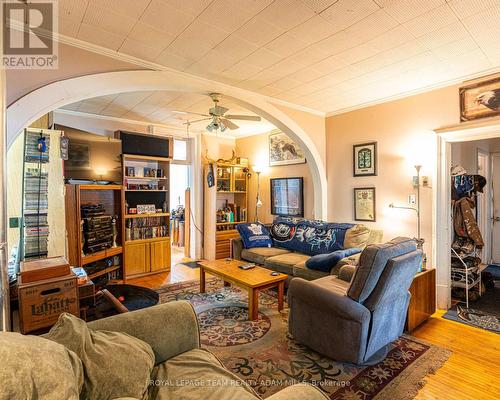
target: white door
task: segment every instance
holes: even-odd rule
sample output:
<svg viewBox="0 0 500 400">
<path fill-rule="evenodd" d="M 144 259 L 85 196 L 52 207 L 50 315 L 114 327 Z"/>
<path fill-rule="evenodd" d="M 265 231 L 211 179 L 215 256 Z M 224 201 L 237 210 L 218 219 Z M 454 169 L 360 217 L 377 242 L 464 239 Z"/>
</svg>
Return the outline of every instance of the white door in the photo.
<svg viewBox="0 0 500 400">
<path fill-rule="evenodd" d="M 477 173 L 486 178 L 486 183 L 482 193 L 478 191 L 477 208 L 477 222 L 485 244 L 482 250 L 481 257 L 483 263 L 489 264 L 491 261 L 491 249 L 492 209 L 491 179 L 490 168 L 491 167 L 490 160 L 490 153 L 482 150 L 483 149 L 478 149 L 477 154 Z"/>
<path fill-rule="evenodd" d="M 492 262 L 496 264 L 500 264 L 500 153 L 492 153 L 492 171 L 491 178 L 492 176 L 493 198 L 493 210 L 492 233 L 492 244 L 491 248 L 492 252 Z"/>
</svg>

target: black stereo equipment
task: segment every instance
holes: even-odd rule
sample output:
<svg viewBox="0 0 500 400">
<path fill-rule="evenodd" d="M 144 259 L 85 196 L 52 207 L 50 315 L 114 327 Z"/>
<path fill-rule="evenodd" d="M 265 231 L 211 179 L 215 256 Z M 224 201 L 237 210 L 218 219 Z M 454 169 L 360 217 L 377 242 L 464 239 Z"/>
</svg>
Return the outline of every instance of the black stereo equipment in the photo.
<svg viewBox="0 0 500 400">
<path fill-rule="evenodd" d="M 84 218 L 98 216 L 104 215 L 105 211 L 104 205 L 100 204 L 96 204 L 98 205 L 82 205 L 81 208 L 81 216 Z"/>
</svg>

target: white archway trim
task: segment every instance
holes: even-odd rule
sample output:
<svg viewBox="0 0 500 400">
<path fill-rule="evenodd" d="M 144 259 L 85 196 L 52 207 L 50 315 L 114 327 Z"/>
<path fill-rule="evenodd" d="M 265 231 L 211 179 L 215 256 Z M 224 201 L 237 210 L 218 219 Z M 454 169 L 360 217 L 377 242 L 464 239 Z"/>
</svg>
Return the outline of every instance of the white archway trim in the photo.
<svg viewBox="0 0 500 400">
<path fill-rule="evenodd" d="M 122 71 L 90 75 L 55 82 L 38 89 L 26 95 L 7 108 L 7 142 L 9 147 L 15 138 L 24 128 L 43 115 L 58 108 L 84 99 L 111 94 L 136 91 L 160 90 L 202 93 L 219 92 L 266 119 L 287 134 L 303 148 L 310 165 L 315 193 L 315 217 L 319 219 L 327 219 L 327 189 L 326 170 L 324 161 L 310 136 L 291 118 L 269 102 L 268 98 L 246 90 L 192 76 L 171 71 Z"/>
<path fill-rule="evenodd" d="M 451 305 L 451 262 L 450 253 L 452 233 L 451 206 L 451 191 L 450 187 L 451 177 L 451 143 L 458 142 L 488 139 L 500 137 L 500 118 L 495 118 L 482 122 L 470 122 L 435 130 L 438 135 L 437 173 L 435 199 L 436 216 L 434 220 L 433 251 L 433 257 L 437 266 L 437 308 L 442 309 L 448 309 Z"/>
</svg>

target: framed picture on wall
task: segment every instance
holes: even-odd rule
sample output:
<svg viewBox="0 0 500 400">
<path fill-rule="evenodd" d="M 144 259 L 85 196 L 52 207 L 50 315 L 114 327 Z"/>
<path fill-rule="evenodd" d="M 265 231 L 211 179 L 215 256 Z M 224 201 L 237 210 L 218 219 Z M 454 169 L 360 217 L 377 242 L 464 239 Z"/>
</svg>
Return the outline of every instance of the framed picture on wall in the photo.
<svg viewBox="0 0 500 400">
<path fill-rule="evenodd" d="M 90 170 L 90 147 L 89 143 L 84 142 L 80 142 L 72 140 L 69 140 L 68 153 L 68 160 L 65 161 L 65 169 L 70 170 Z"/>
<path fill-rule="evenodd" d="M 373 186 L 369 188 L 354 188 L 354 220 L 359 221 L 363 221 L 376 222 L 376 190 Z"/>
<path fill-rule="evenodd" d="M 303 177 L 294 177 L 290 178 L 274 178 L 270 179 L 271 210 L 271 214 L 281 216 L 300 217 L 304 217 L 303 181 Z"/>
<path fill-rule="evenodd" d="M 460 109 L 461 121 L 466 121 L 488 117 L 496 116 L 500 115 L 500 77 L 462 87 L 459 89 L 460 101 Z"/>
<path fill-rule="evenodd" d="M 377 142 L 372 142 L 361 144 L 353 145 L 353 177 L 364 176 L 377 176 Z"/>
<path fill-rule="evenodd" d="M 306 162 L 304 153 L 298 144 L 297 144 L 283 132 L 280 131 L 269 134 L 269 165 L 274 166 L 296 164 L 301 164 Z"/>
</svg>

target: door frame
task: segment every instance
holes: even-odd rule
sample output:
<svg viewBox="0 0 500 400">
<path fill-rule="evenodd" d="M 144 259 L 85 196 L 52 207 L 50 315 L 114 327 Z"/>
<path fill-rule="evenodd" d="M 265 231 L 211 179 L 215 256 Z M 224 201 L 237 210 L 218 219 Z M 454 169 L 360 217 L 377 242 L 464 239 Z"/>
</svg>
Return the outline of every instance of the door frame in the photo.
<svg viewBox="0 0 500 400">
<path fill-rule="evenodd" d="M 483 189 L 483 193 L 480 197 L 480 201 L 478 205 L 478 222 L 485 244 L 483 248 L 483 258 L 488 264 L 491 260 L 492 256 L 492 245 L 491 247 L 492 239 L 492 210 L 493 202 L 492 181 L 491 179 L 492 175 L 492 159 L 491 153 L 479 148 L 477 150 L 476 159 L 478 171 L 479 174 L 479 157 L 484 156 L 486 160 L 485 165 L 485 170 L 483 175 L 486 179 L 486 184 Z"/>
<path fill-rule="evenodd" d="M 474 121 L 441 128 L 435 130 L 438 143 L 437 152 L 436 188 L 434 201 L 436 209 L 436 217 L 433 222 L 433 254 L 437 269 L 437 308 L 442 309 L 449 309 L 451 305 L 451 261 L 450 254 L 452 225 L 450 204 L 451 200 L 451 143 L 495 138 L 500 137 L 500 117 L 488 118 L 484 121 Z"/>
<path fill-rule="evenodd" d="M 490 203 L 490 211 L 489 216 L 490 228 L 489 232 L 491 243 L 493 243 L 493 230 L 494 224 L 493 220 L 494 214 L 494 200 L 495 202 L 494 193 L 493 177 L 494 171 L 494 157 L 496 156 L 500 157 L 500 152 L 490 153 L 490 184 L 491 192 L 490 190 L 491 195 L 489 205 Z M 490 249 L 490 253 L 489 264 L 493 263 L 493 258 L 492 245 Z"/>
</svg>

